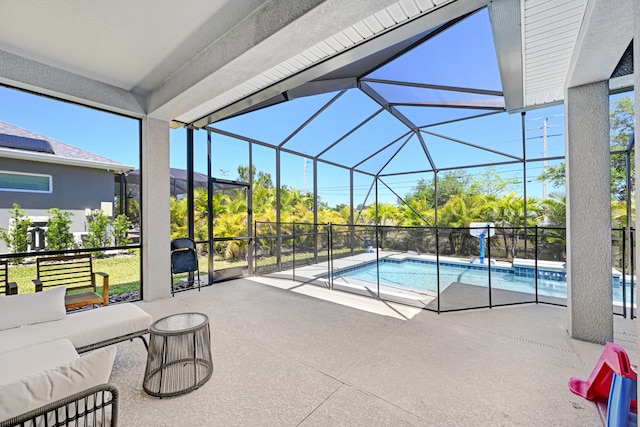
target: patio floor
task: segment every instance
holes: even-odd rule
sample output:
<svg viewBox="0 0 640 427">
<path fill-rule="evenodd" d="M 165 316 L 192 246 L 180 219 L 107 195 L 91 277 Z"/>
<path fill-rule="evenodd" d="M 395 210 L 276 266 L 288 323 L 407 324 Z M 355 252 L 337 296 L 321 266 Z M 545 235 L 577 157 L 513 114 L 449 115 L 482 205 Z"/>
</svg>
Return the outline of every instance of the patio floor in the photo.
<svg viewBox="0 0 640 427">
<path fill-rule="evenodd" d="M 147 396 L 141 388 L 147 354 L 139 340 L 119 344 L 111 381 L 121 389 L 120 426 L 230 425 L 317 426 L 338 425 L 361 426 L 384 425 L 454 426 L 505 425 L 544 426 L 556 425 L 602 426 L 602 416 L 596 405 L 571 393 L 566 385 L 571 376 L 587 377 L 603 347 L 570 339 L 566 331 L 567 317 L 566 308 L 541 305 L 526 305 L 440 314 L 286 280 L 253 278 L 229 281 L 196 291 L 183 292 L 170 299 L 136 303 L 157 318 L 177 312 L 200 311 L 210 317 L 214 370 L 212 378 L 201 388 L 182 397 L 159 399 Z M 632 363 L 637 364 L 636 321 L 615 317 L 615 339 L 629 351 Z"/>
</svg>

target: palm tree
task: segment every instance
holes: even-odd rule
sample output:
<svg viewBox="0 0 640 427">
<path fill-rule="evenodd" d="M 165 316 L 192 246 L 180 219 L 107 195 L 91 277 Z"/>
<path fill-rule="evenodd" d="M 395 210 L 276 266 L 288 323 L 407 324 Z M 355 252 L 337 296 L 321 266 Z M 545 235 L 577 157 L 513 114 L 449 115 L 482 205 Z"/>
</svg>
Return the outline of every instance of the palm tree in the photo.
<svg viewBox="0 0 640 427">
<path fill-rule="evenodd" d="M 402 205 L 400 209 L 402 213 L 401 217 L 402 219 L 402 225 L 413 226 L 429 226 L 435 222 L 435 210 L 429 207 L 428 200 L 424 196 L 419 198 L 414 198 L 409 201 L 408 205 Z M 426 219 L 427 223 L 424 223 Z"/>
<path fill-rule="evenodd" d="M 611 204 L 612 228 L 622 228 L 628 226 L 628 216 L 627 205 L 626 201 L 617 201 L 613 200 Z M 632 209 L 631 213 L 632 215 L 631 220 L 633 225 L 635 222 L 635 209 Z"/>
<path fill-rule="evenodd" d="M 247 230 L 247 212 L 242 213 L 231 213 L 220 216 L 216 222 L 215 227 L 217 237 L 235 237 L 245 235 Z M 216 252 L 221 253 L 225 260 L 240 260 L 245 258 L 246 254 L 247 242 L 244 240 L 230 240 L 216 243 Z"/>
<path fill-rule="evenodd" d="M 482 217 L 482 212 L 487 204 L 487 196 L 481 195 L 458 194 L 452 197 L 438 212 L 438 225 L 449 226 L 455 228 L 468 228 L 471 222 L 480 221 Z M 467 254 L 469 253 L 470 234 L 467 232 L 450 230 L 447 236 L 450 244 L 452 253 L 463 252 Z"/>
<path fill-rule="evenodd" d="M 519 244 L 520 230 L 526 226 L 531 226 L 535 225 L 535 219 L 539 217 L 540 207 L 536 199 L 532 198 L 528 198 L 526 204 L 526 219 L 525 216 L 525 204 L 524 197 L 516 195 L 515 193 L 510 193 L 499 199 L 494 198 L 486 205 L 485 212 L 485 218 L 489 221 L 493 222 L 499 227 L 503 229 L 502 235 L 505 253 L 505 256 L 511 259 L 515 257 Z M 509 234 L 506 229 L 512 229 Z"/>
<path fill-rule="evenodd" d="M 546 219 L 546 225 L 548 229 L 544 230 L 545 236 L 543 242 L 538 242 L 539 254 L 548 259 L 564 259 L 566 254 L 566 237 L 564 229 L 566 226 L 566 195 L 558 193 L 552 193 L 549 198 L 541 201 L 542 213 Z"/>
<path fill-rule="evenodd" d="M 562 228 L 566 227 L 566 197 L 564 194 L 556 193 L 552 193 L 549 198 L 545 199 L 541 202 L 541 212 L 546 219 L 546 225 L 553 227 L 557 227 Z"/>
<path fill-rule="evenodd" d="M 173 239 L 186 236 L 187 218 L 186 212 L 187 208 L 186 198 L 178 199 L 174 197 L 170 197 L 170 233 L 171 239 Z"/>
</svg>

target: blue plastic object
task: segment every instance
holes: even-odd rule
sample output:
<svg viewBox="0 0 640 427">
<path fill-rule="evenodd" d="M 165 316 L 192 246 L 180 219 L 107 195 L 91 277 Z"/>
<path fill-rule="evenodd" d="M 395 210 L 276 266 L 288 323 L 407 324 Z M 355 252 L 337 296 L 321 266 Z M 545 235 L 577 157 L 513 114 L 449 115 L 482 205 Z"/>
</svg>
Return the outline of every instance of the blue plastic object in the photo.
<svg viewBox="0 0 640 427">
<path fill-rule="evenodd" d="M 637 380 L 621 376 L 615 372 L 613 376 L 608 402 L 607 423 L 607 427 L 620 427 L 637 426 L 637 414 L 632 412 L 632 400 L 637 400 Z"/>
</svg>

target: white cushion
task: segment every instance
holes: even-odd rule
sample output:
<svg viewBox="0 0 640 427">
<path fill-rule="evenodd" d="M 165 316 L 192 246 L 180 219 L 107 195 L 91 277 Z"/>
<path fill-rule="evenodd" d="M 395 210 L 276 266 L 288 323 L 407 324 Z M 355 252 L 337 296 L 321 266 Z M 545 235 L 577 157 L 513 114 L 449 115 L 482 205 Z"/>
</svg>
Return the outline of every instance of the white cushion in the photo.
<svg viewBox="0 0 640 427">
<path fill-rule="evenodd" d="M 17 380 L 21 378 L 63 365 L 79 358 L 78 354 L 73 345 L 67 338 L 57 340 L 28 347 L 0 354 L 0 385 L 9 383 Z"/>
<path fill-rule="evenodd" d="M 116 353 L 116 346 L 109 346 L 95 351 L 72 361 L 65 365 L 23 378 L 14 382 L 0 386 L 0 422 L 11 418 L 95 386 L 108 382 Z"/>
<path fill-rule="evenodd" d="M 1 297 L 0 300 L 0 330 L 3 330 L 25 325 L 40 323 L 63 319 L 66 315 L 65 300 L 66 287 L 62 286 L 40 292 Z"/>
<path fill-rule="evenodd" d="M 76 349 L 85 346 L 148 329 L 152 321 L 152 317 L 139 307 L 131 303 L 122 303 L 68 314 L 60 320 L 0 331 L 0 353 L 62 338 L 68 338 Z M 14 298 L 12 297 L 0 297 L 1 298 Z"/>
</svg>

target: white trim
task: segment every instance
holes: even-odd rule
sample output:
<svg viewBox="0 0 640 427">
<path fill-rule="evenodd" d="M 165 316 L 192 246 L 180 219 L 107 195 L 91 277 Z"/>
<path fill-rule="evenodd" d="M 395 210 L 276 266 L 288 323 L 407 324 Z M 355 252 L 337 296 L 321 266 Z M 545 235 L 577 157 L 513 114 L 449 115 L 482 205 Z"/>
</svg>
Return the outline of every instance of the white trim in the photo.
<svg viewBox="0 0 640 427">
<path fill-rule="evenodd" d="M 53 184 L 52 175 L 44 174 L 19 172 L 6 170 L 0 170 L 0 174 L 17 175 L 29 176 L 36 177 L 43 177 L 48 178 L 48 191 L 47 191 L 20 189 L 4 188 L 0 187 L 0 191 L 7 192 L 33 193 L 40 194 L 53 194 Z"/>
<path fill-rule="evenodd" d="M 20 151 L 12 149 L 0 148 L 0 158 L 9 158 L 46 163 L 52 163 L 73 166 L 107 170 L 122 173 L 129 172 L 135 169 L 133 166 L 86 160 L 76 159 L 41 153 Z"/>
</svg>

